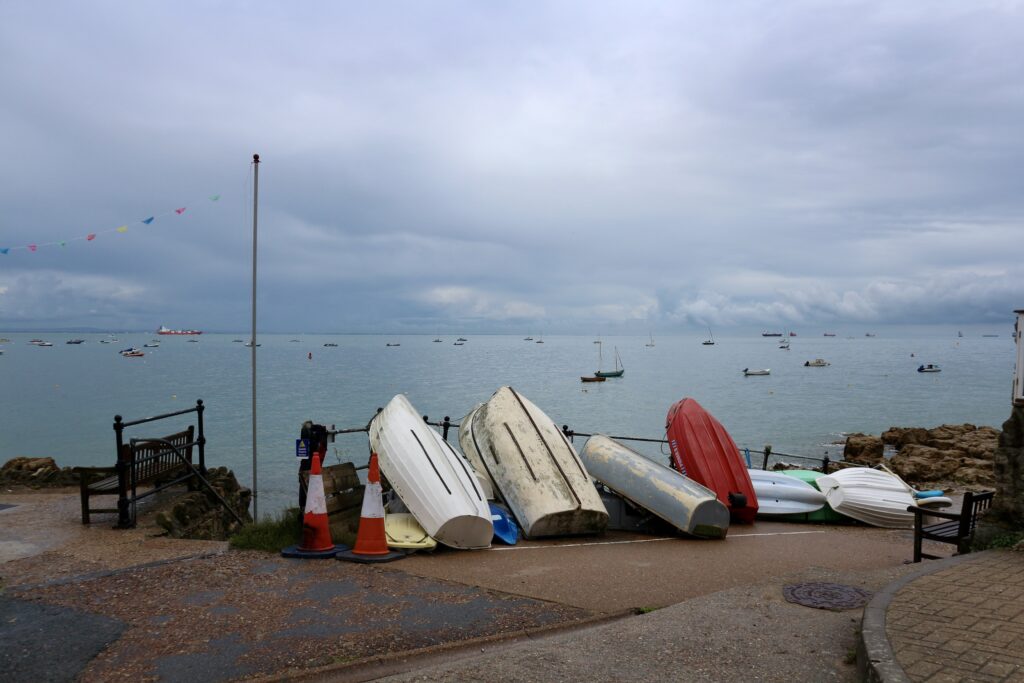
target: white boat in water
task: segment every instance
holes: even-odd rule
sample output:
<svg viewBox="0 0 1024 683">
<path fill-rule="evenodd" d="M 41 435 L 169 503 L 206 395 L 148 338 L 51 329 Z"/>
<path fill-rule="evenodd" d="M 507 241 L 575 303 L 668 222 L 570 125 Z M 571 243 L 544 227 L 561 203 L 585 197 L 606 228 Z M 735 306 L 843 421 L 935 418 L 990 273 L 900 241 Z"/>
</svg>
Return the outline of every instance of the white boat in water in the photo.
<svg viewBox="0 0 1024 683">
<path fill-rule="evenodd" d="M 870 525 L 889 528 L 912 528 L 914 523 L 914 515 L 906 509 L 918 503 L 899 477 L 868 467 L 853 467 L 844 469 L 819 477 L 816 482 L 829 504 L 835 511 Z"/>
<path fill-rule="evenodd" d="M 825 495 L 808 483 L 779 472 L 755 469 L 748 469 L 758 503 L 758 515 L 774 515 L 805 514 L 818 511 L 827 504 Z"/>
<path fill-rule="evenodd" d="M 744 368 L 743 373 L 746 376 L 763 376 L 770 375 L 770 369 L 758 369 Z"/>
<path fill-rule="evenodd" d="M 454 548 L 471 549 L 489 547 L 493 532 L 490 509 L 471 465 L 432 429 L 403 395 L 397 395 L 372 420 L 369 427 L 370 447 L 378 454 L 381 471 L 402 501 L 427 533 L 439 542 Z"/>
<path fill-rule="evenodd" d="M 511 510 L 525 535 L 529 538 L 600 533 L 607 527 L 608 513 L 582 462 L 570 443 L 550 418 L 531 402 L 508 386 L 500 388 L 487 402 L 476 406 L 460 423 L 459 440 L 462 449 L 477 470 L 491 479 L 495 493 Z"/>
<path fill-rule="evenodd" d="M 615 440 L 602 435 L 595 435 L 589 439 L 580 453 L 580 457 L 591 475 L 610 489 L 636 506 L 652 513 L 687 534 L 711 538 L 725 538 L 731 517 L 728 508 L 718 500 L 716 493 L 672 469 L 658 464 Z"/>
</svg>

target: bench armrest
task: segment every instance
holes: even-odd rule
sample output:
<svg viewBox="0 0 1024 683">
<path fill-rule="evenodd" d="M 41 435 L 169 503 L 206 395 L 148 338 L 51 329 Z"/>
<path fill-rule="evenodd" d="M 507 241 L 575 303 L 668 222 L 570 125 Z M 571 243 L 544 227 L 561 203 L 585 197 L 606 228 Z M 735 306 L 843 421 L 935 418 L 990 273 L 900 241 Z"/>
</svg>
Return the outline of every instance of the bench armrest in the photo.
<svg viewBox="0 0 1024 683">
<path fill-rule="evenodd" d="M 935 510 L 925 509 L 915 505 L 913 506 L 908 506 L 906 511 L 911 512 L 915 515 L 915 518 L 919 518 L 925 515 L 936 517 L 953 521 L 960 521 L 962 514 L 961 512 L 954 513 Z"/>
</svg>

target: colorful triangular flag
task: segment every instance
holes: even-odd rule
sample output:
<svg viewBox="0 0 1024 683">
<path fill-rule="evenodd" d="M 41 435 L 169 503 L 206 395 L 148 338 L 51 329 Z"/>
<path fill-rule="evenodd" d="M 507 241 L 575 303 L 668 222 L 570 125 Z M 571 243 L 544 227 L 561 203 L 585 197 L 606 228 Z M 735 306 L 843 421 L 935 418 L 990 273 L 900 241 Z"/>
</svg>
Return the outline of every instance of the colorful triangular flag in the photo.
<svg viewBox="0 0 1024 683">
<path fill-rule="evenodd" d="M 37 250 L 37 245 L 33 244 L 29 244 L 31 245 L 28 245 L 28 250 L 32 252 L 36 252 Z"/>
<path fill-rule="evenodd" d="M 87 235 L 86 238 L 87 241 L 91 241 L 95 239 L 96 235 L 95 233 L 91 233 Z"/>
<path fill-rule="evenodd" d="M 116 231 L 120 233 L 124 233 L 128 231 L 128 226 L 123 225 L 116 228 Z"/>
<path fill-rule="evenodd" d="M 187 207 L 183 207 L 181 208 L 175 209 L 175 213 L 179 215 L 183 214 L 185 212 L 186 208 Z"/>
</svg>

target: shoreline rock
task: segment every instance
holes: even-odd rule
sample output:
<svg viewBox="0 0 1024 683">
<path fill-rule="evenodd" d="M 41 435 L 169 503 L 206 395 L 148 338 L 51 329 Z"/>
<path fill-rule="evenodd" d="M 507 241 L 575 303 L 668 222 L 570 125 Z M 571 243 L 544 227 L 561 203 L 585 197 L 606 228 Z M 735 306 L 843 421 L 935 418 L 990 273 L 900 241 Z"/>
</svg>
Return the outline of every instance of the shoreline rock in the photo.
<svg viewBox="0 0 1024 683">
<path fill-rule="evenodd" d="M 992 489 L 995 484 L 994 460 L 1001 432 L 996 428 L 965 423 L 961 425 L 946 424 L 930 429 L 915 427 L 891 427 L 879 436 L 858 433 L 849 435 L 844 451 L 844 460 L 860 465 L 873 466 L 883 463 L 912 486 L 923 484 L 928 487 L 957 488 L 968 490 Z M 888 448 L 896 451 L 891 457 L 886 457 Z"/>
</svg>

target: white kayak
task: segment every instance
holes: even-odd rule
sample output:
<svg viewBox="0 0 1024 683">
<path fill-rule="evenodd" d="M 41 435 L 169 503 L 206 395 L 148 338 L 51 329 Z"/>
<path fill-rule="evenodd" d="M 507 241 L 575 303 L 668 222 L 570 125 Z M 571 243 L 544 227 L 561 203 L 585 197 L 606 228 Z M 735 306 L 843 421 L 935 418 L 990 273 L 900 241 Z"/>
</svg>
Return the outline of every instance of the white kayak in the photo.
<svg viewBox="0 0 1024 683">
<path fill-rule="evenodd" d="M 853 467 L 844 469 L 819 477 L 816 483 L 826 497 L 828 503 L 835 511 L 870 525 L 889 528 L 912 528 L 915 516 L 906 508 L 918 504 L 901 479 L 891 474 L 867 467 Z"/>
<path fill-rule="evenodd" d="M 610 489 L 636 506 L 652 513 L 685 533 L 701 537 L 725 538 L 731 517 L 728 508 L 718 500 L 716 493 L 672 469 L 661 465 L 620 443 L 603 435 L 595 435 L 589 439 L 579 455 L 591 475 Z"/>
<path fill-rule="evenodd" d="M 748 470 L 758 502 L 758 515 L 778 515 L 811 513 L 821 509 L 826 503 L 826 496 L 810 484 L 779 472 L 756 469 Z"/>
<path fill-rule="evenodd" d="M 403 395 L 397 395 L 372 420 L 369 427 L 370 447 L 378 454 L 381 471 L 393 489 L 429 536 L 450 547 L 466 549 L 487 548 L 493 535 L 490 510 L 471 465 L 431 428 Z"/>
<path fill-rule="evenodd" d="M 582 462 L 570 443 L 550 418 L 531 402 L 508 386 L 500 388 L 487 402 L 476 407 L 460 421 L 459 441 L 463 451 L 479 473 L 490 478 L 497 498 L 507 504 L 527 538 L 601 533 L 608 524 L 608 513 Z"/>
</svg>

